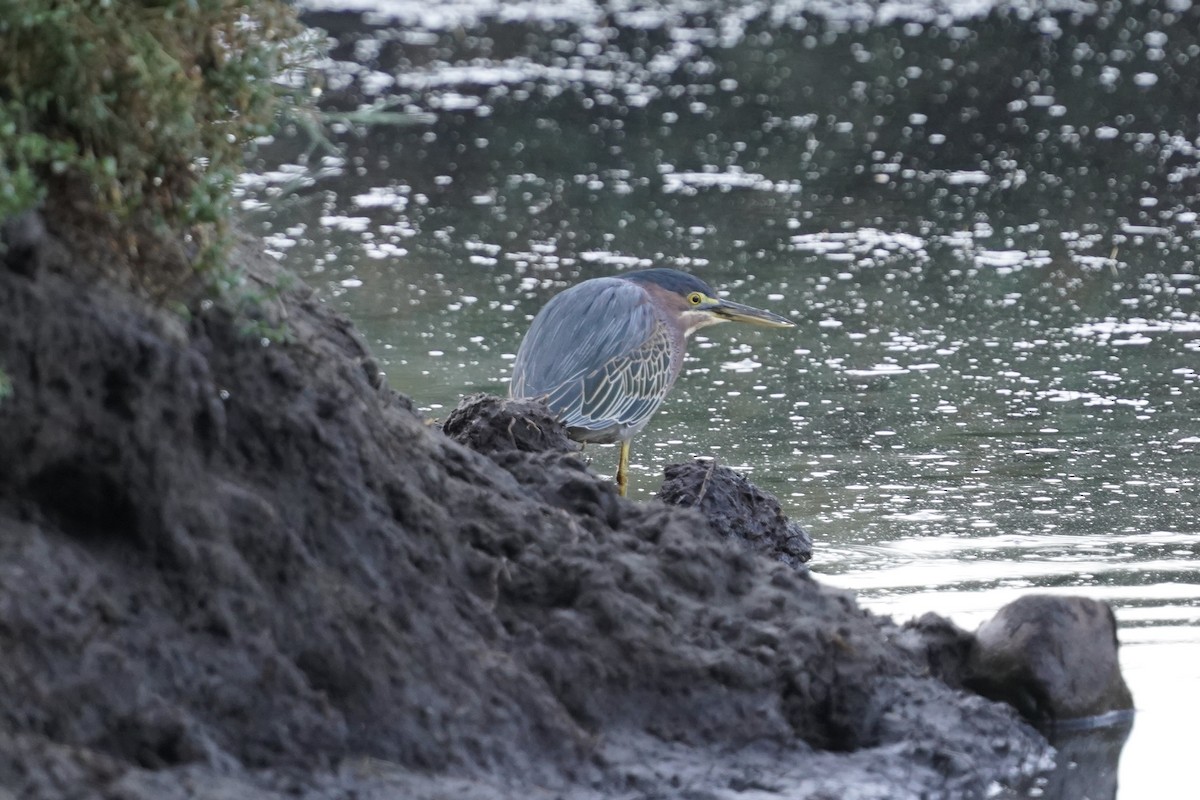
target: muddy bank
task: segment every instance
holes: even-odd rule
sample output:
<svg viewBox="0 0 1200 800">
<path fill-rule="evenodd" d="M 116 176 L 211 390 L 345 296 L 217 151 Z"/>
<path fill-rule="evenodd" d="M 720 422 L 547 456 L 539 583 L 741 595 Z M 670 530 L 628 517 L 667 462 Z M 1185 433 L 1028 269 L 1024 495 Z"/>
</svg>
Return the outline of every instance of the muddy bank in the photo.
<svg viewBox="0 0 1200 800">
<path fill-rule="evenodd" d="M 805 797 L 971 796 L 994 784 L 1022 785 L 1046 755 L 1048 746 L 1007 707 L 949 687 L 884 624 L 806 574 L 713 534 L 696 511 L 623 501 L 574 454 L 548 440 L 529 447 L 468 449 L 434 429 L 386 384 L 351 326 L 302 290 L 267 306 L 258 329 L 217 305 L 183 319 L 104 286 L 81 287 L 66 276 L 74 255 L 27 225 L 0 258 L 0 364 L 13 388 L 0 407 L 0 786 L 20 796 L 135 798 L 272 796 L 359 797 L 728 796 L 747 789 Z M 262 329 L 286 329 L 285 341 L 262 340 Z"/>
</svg>

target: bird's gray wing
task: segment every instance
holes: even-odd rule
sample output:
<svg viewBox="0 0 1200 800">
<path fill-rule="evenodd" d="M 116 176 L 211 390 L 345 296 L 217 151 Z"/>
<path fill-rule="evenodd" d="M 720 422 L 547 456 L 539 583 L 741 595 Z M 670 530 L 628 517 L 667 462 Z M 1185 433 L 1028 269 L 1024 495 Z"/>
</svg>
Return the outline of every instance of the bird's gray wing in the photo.
<svg viewBox="0 0 1200 800">
<path fill-rule="evenodd" d="M 520 399 L 541 398 L 568 427 L 600 432 L 613 430 L 614 440 L 626 430 L 641 428 L 658 407 L 672 384 L 671 335 L 640 286 L 618 279 L 600 279 L 580 284 L 552 298 L 535 319 L 518 352 L 509 393 Z"/>
</svg>

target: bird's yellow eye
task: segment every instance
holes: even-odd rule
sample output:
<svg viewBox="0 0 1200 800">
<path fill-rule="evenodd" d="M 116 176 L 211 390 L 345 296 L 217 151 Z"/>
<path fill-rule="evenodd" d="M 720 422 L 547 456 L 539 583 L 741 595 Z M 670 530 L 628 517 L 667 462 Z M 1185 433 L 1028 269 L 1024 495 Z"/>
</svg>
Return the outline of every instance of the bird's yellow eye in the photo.
<svg viewBox="0 0 1200 800">
<path fill-rule="evenodd" d="M 703 302 L 704 298 L 703 294 L 699 292 L 693 292 L 687 296 L 687 300 L 691 306 L 695 306 L 699 305 Z"/>
</svg>

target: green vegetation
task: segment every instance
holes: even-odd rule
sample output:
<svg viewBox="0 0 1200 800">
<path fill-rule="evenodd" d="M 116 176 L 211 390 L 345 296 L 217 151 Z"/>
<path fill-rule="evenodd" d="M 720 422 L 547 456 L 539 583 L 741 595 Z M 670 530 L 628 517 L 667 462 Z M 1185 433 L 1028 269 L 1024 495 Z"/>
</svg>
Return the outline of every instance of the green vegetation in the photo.
<svg viewBox="0 0 1200 800">
<path fill-rule="evenodd" d="M 0 0 L 0 219 L 44 202 L 48 220 L 62 214 L 73 228 L 89 230 L 121 258 L 144 287 L 163 288 L 181 280 L 181 275 L 155 275 L 146 273 L 178 271 L 186 275 L 220 262 L 231 211 L 230 188 L 243 163 L 244 146 L 267 131 L 294 92 L 278 79 L 296 66 L 308 45 L 290 7 L 282 0 Z"/>
<path fill-rule="evenodd" d="M 11 395 L 12 391 L 12 384 L 6 373 L 0 368 L 0 401 L 2 401 Z"/>
</svg>

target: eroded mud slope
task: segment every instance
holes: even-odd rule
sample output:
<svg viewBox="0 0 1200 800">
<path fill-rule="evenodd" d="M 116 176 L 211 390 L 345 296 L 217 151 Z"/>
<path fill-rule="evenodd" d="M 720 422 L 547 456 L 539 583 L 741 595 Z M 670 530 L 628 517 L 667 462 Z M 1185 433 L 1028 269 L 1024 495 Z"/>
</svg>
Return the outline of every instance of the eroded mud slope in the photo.
<svg viewBox="0 0 1200 800">
<path fill-rule="evenodd" d="M 787 567 L 713 536 L 699 516 L 658 504 L 625 502 L 566 451 L 474 453 L 432 428 L 386 385 L 350 325 L 301 290 L 268 307 L 266 323 L 286 326 L 287 342 L 266 342 L 218 304 L 183 320 L 104 286 L 82 287 L 68 276 L 74 256 L 27 223 L 8 227 L 0 271 L 0 365 L 12 386 L 0 414 L 0 786 L 33 796 L 161 797 L 295 791 L 310 797 L 405 790 L 412 797 L 444 791 L 448 780 L 471 779 L 461 797 L 544 787 L 580 795 L 628 790 L 670 794 L 682 784 L 717 793 L 763 782 L 803 796 L 907 796 L 908 791 L 979 791 L 993 780 L 1015 779 L 1043 754 L 1044 743 L 1002 707 L 948 689 L 887 641 L 878 623 L 848 598 Z"/>
</svg>

